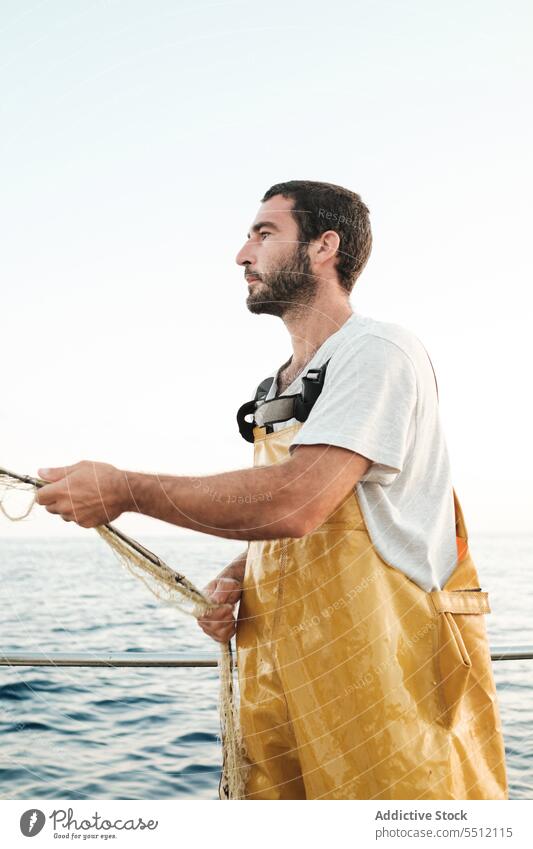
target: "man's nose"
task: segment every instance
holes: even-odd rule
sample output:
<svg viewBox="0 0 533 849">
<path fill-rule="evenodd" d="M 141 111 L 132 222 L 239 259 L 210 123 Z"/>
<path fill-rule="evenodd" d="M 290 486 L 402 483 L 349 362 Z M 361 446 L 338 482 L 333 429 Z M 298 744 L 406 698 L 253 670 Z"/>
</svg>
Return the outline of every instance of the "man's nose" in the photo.
<svg viewBox="0 0 533 849">
<path fill-rule="evenodd" d="M 240 250 L 236 256 L 236 263 L 241 266 L 247 264 L 253 264 L 255 261 L 255 255 L 251 245 L 247 241 Z"/>
</svg>

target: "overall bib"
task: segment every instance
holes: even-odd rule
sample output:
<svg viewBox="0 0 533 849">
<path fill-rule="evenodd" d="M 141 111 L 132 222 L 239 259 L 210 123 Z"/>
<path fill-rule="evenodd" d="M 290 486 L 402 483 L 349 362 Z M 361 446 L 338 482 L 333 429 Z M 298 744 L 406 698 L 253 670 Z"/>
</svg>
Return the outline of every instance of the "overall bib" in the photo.
<svg viewBox="0 0 533 849">
<path fill-rule="evenodd" d="M 476 569 L 469 552 L 467 532 L 461 508 L 454 490 L 458 558 L 456 567 L 443 590 L 427 593 L 378 554 L 371 541 L 354 489 L 321 527 L 303 537 L 250 542 L 238 619 L 237 642 L 241 729 L 251 766 L 245 797 L 251 799 L 459 799 L 507 799 L 504 747 L 484 617 L 490 610 L 487 593 L 480 590 Z M 289 456 L 288 450 L 301 422 L 273 432 L 254 426 L 254 466 L 278 463 Z"/>
</svg>

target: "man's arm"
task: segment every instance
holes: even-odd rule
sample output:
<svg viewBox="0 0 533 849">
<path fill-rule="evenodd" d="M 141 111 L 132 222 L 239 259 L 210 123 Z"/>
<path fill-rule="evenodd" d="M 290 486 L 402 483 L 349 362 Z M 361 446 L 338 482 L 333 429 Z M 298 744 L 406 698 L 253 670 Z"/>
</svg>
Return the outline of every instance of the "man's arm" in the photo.
<svg viewBox="0 0 533 849">
<path fill-rule="evenodd" d="M 120 470 L 110 465 L 85 461 L 69 467 L 40 471 L 41 477 L 54 482 L 38 490 L 37 499 L 49 512 L 60 514 L 66 521 L 75 521 L 83 527 L 92 527 L 113 520 L 124 512 L 137 512 L 183 527 L 226 538 L 247 540 L 301 537 L 315 529 L 332 513 L 367 470 L 372 461 L 348 449 L 327 445 L 297 446 L 291 457 L 282 463 L 199 477 L 144 474 Z"/>
</svg>

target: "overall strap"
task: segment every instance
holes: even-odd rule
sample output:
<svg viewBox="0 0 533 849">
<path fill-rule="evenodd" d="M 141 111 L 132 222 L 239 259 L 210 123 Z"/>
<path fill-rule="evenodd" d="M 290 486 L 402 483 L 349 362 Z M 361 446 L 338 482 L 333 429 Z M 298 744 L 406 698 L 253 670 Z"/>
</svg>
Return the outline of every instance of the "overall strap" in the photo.
<svg viewBox="0 0 533 849">
<path fill-rule="evenodd" d="M 302 392 L 289 395 L 283 395 L 268 401 L 264 400 L 274 381 L 274 377 L 269 377 L 263 380 L 257 387 L 254 399 L 243 404 L 238 410 L 237 419 L 239 430 L 245 440 L 254 443 L 253 430 L 256 426 L 273 430 L 273 424 L 287 421 L 294 418 L 301 422 L 306 421 L 323 388 L 328 360 L 319 368 L 314 367 L 309 369 L 302 379 Z M 246 417 L 253 415 L 252 421 L 248 421 Z"/>
</svg>

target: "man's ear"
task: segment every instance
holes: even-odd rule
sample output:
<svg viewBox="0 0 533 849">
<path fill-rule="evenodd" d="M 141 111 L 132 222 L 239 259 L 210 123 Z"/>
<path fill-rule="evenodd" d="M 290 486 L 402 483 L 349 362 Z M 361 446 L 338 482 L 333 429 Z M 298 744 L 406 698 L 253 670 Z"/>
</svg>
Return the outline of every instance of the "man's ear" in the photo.
<svg viewBox="0 0 533 849">
<path fill-rule="evenodd" d="M 315 253 L 316 259 L 320 262 L 324 262 L 336 256 L 337 253 L 340 246 L 340 237 L 338 233 L 332 229 L 321 234 L 315 241 L 316 246 Z"/>
</svg>

